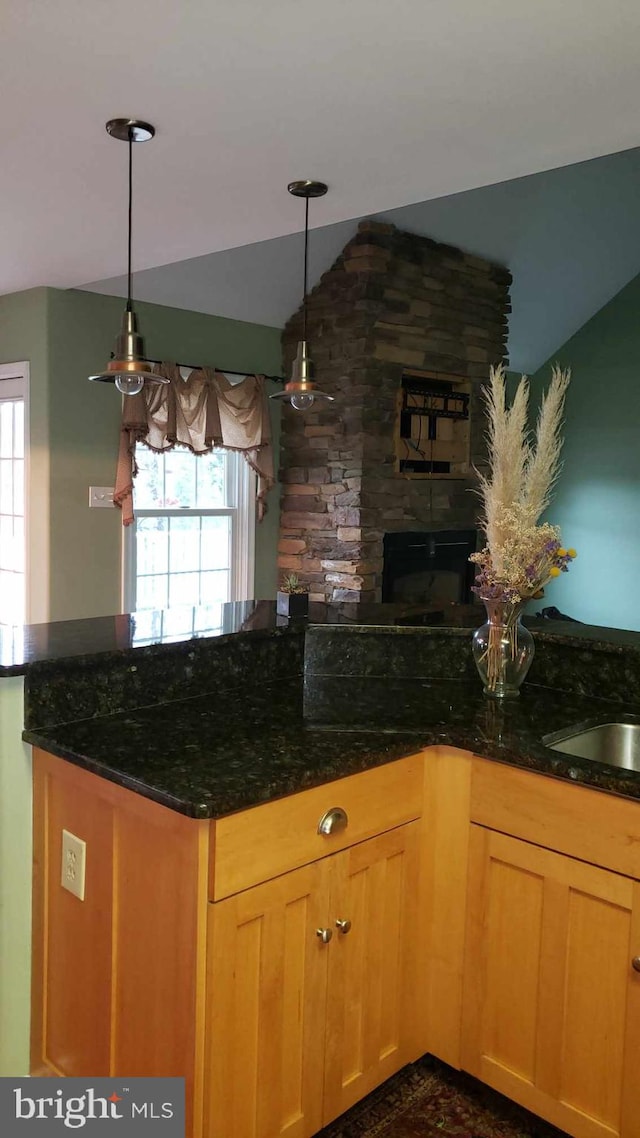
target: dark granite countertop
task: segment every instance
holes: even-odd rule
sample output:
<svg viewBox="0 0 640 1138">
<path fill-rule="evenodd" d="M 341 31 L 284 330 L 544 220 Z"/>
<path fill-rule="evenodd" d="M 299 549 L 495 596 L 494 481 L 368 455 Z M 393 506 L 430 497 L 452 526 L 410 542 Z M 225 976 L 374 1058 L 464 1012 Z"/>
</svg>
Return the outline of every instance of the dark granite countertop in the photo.
<svg viewBox="0 0 640 1138">
<path fill-rule="evenodd" d="M 526 684 L 519 699 L 504 704 L 483 698 L 478 682 L 377 677 L 310 676 L 303 687 L 302 677 L 280 685 L 269 684 L 225 693 L 224 708 L 210 695 L 24 732 L 26 740 L 195 819 L 219 817 L 396 759 L 431 745 L 453 745 L 485 757 L 640 800 L 640 774 L 564 755 L 543 746 L 542 736 L 571 727 L 622 719 L 636 721 L 627 709 L 612 703 Z"/>
<path fill-rule="evenodd" d="M 0 675 L 26 674 L 26 740 L 184 814 L 198 818 L 214 818 L 364 770 L 434 744 L 449 744 L 497 760 L 640 800 L 640 774 L 568 756 L 543 746 L 544 735 L 612 720 L 640 721 L 640 634 L 548 621 L 531 622 L 536 638 L 536 659 L 519 699 L 506 704 L 484 699 L 469 651 L 469 629 L 480 624 L 482 612 L 472 606 L 426 607 L 387 605 L 311 605 L 308 620 L 291 621 L 276 614 L 274 601 L 249 601 L 220 606 L 218 610 L 178 610 L 29 627 L 21 643 L 0 627 Z"/>
<path fill-rule="evenodd" d="M 301 626 L 352 627 L 356 629 L 385 628 L 401 632 L 422 627 L 451 628 L 452 636 L 477 627 L 484 621 L 483 607 L 458 605 L 336 604 L 310 604 L 308 620 L 290 620 L 277 614 L 274 600 L 230 602 L 215 608 L 180 608 L 21 626 L 0 625 L 0 678 L 28 673 L 34 666 L 107 653 L 120 656 L 133 652 L 139 654 L 195 639 L 218 639 L 250 631 L 267 633 L 273 630 L 300 630 Z M 541 637 L 562 635 L 567 643 L 597 645 L 608 650 L 634 650 L 640 654 L 640 633 L 531 618 L 527 623 Z"/>
</svg>

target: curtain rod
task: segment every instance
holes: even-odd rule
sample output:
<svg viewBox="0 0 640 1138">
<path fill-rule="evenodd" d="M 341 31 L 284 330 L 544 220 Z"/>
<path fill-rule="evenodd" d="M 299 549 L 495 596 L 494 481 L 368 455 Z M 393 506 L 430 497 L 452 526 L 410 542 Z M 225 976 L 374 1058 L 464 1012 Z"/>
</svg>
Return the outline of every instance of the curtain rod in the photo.
<svg viewBox="0 0 640 1138">
<path fill-rule="evenodd" d="M 287 382 L 283 376 L 270 375 L 253 371 L 239 371 L 216 366 L 213 370 L 229 375 L 245 377 L 249 375 L 263 374 L 265 379 L 281 384 Z M 182 368 L 190 370 L 202 370 L 203 365 L 194 365 L 183 363 L 177 363 L 173 365 L 180 369 Z M 147 359 L 147 362 L 160 365 L 168 361 L 154 359 Z"/>
</svg>

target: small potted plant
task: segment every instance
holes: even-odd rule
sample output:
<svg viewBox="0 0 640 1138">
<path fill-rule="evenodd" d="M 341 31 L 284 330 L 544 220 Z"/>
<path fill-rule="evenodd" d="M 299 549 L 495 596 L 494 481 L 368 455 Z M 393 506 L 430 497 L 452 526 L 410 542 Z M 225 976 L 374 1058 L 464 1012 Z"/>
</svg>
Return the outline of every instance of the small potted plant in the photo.
<svg viewBox="0 0 640 1138">
<path fill-rule="evenodd" d="M 309 596 L 305 588 L 301 583 L 296 573 L 288 573 L 283 578 L 280 588 L 277 592 L 277 614 L 292 617 L 303 617 L 308 615 Z"/>
</svg>

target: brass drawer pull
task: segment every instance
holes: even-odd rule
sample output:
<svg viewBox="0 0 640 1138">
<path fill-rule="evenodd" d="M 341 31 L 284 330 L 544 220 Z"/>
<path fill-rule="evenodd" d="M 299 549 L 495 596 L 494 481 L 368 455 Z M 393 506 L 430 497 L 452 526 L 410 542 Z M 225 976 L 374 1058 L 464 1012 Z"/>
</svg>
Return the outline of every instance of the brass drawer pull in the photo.
<svg viewBox="0 0 640 1138">
<path fill-rule="evenodd" d="M 631 960 L 632 967 L 636 972 L 640 972 L 640 956 L 636 956 Z"/>
<path fill-rule="evenodd" d="M 321 940 L 323 944 L 327 944 L 332 939 L 333 933 L 330 928 L 316 928 L 316 936 Z"/>
<path fill-rule="evenodd" d="M 348 934 L 352 927 L 352 922 L 348 919 L 337 919 L 335 923 L 337 927 L 343 935 Z"/>
<path fill-rule="evenodd" d="M 340 832 L 346 828 L 348 824 L 348 817 L 346 812 L 340 807 L 332 807 L 319 819 L 317 830 L 318 834 L 325 836 Z"/>
</svg>

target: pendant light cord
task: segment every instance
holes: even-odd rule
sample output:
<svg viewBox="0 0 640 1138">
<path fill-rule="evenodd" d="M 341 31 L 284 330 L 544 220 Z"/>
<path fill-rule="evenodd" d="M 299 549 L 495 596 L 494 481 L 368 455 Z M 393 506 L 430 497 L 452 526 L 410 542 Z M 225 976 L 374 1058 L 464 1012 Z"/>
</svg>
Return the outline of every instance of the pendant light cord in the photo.
<svg viewBox="0 0 640 1138">
<path fill-rule="evenodd" d="M 307 295 L 308 273 L 308 229 L 309 207 L 309 197 L 305 197 L 305 226 L 304 249 L 304 271 L 303 294 L 303 339 L 306 343 L 307 337 Z"/>
<path fill-rule="evenodd" d="M 132 311 L 132 202 L 133 190 L 132 167 L 133 140 L 133 131 L 130 126 L 128 137 L 129 156 L 128 179 L 128 259 L 127 282 L 127 302 L 126 311 Z"/>
</svg>

